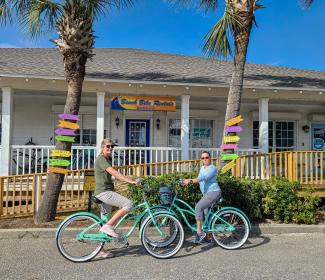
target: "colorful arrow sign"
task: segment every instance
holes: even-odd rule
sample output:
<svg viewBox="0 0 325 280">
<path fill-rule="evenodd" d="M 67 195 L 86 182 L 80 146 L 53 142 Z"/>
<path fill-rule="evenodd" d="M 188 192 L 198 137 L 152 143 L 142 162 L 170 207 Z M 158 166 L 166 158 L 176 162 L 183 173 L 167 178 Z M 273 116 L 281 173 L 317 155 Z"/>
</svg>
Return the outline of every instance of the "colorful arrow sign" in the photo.
<svg viewBox="0 0 325 280">
<path fill-rule="evenodd" d="M 230 160 L 234 160 L 238 158 L 239 156 L 236 154 L 222 154 L 221 156 L 221 160 L 223 161 Z"/>
<path fill-rule="evenodd" d="M 51 150 L 51 155 L 49 156 L 58 157 L 69 157 L 71 156 L 71 152 L 70 151 L 60 150 Z"/>
<path fill-rule="evenodd" d="M 74 123 L 67 121 L 60 120 L 59 123 L 58 127 L 59 126 L 61 128 L 75 129 L 79 129 L 80 128 L 79 124 L 75 123 Z"/>
<path fill-rule="evenodd" d="M 60 113 L 59 118 L 66 120 L 71 120 L 78 121 L 80 120 L 80 116 L 79 115 L 67 114 L 61 114 Z"/>
<path fill-rule="evenodd" d="M 61 159 L 49 159 L 49 165 L 52 166 L 61 166 L 66 167 L 70 165 L 70 161 L 69 160 Z"/>
<path fill-rule="evenodd" d="M 225 126 L 225 131 L 226 133 L 237 132 L 241 132 L 243 130 L 242 127 L 238 126 Z"/>
<path fill-rule="evenodd" d="M 240 137 L 238 136 L 225 136 L 224 138 L 224 142 L 227 143 L 234 143 L 239 141 L 240 139 Z"/>
<path fill-rule="evenodd" d="M 226 121 L 225 125 L 228 126 L 232 126 L 239 123 L 239 122 L 243 121 L 242 116 L 240 115 L 238 116 L 227 121 Z"/>
<path fill-rule="evenodd" d="M 59 128 L 55 130 L 55 133 L 59 135 L 72 136 L 77 136 L 76 132 L 75 131 L 75 130 L 60 128 Z"/>
<path fill-rule="evenodd" d="M 67 170 L 63 168 L 55 167 L 49 167 L 47 171 L 49 173 L 56 173 L 63 174 L 67 174 Z"/>
<path fill-rule="evenodd" d="M 222 167 L 221 172 L 221 173 L 225 173 L 226 172 L 235 166 L 235 161 L 232 161 L 230 162 L 224 166 Z"/>
<path fill-rule="evenodd" d="M 222 144 L 221 147 L 222 150 L 234 150 L 238 148 L 238 145 L 236 144 Z"/>
<path fill-rule="evenodd" d="M 75 142 L 75 137 L 68 136 L 64 136 L 58 135 L 60 136 L 55 136 L 55 138 L 57 141 L 64 142 L 73 142 L 71 143 Z"/>
</svg>

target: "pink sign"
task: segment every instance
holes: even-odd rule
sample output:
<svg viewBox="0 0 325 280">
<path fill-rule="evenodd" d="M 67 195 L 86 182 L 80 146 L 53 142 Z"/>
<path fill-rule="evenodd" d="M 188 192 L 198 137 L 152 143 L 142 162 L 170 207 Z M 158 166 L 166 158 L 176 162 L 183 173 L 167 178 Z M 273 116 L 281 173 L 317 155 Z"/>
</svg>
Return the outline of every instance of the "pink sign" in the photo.
<svg viewBox="0 0 325 280">
<path fill-rule="evenodd" d="M 238 145 L 236 144 L 222 144 L 221 147 L 222 150 L 224 150 L 237 149 L 238 147 Z"/>
<path fill-rule="evenodd" d="M 55 133 L 58 135 L 75 136 L 77 136 L 76 132 L 74 131 L 76 130 L 67 129 L 59 128 L 55 130 Z"/>
<path fill-rule="evenodd" d="M 238 126 L 225 126 L 225 132 L 229 133 L 232 132 L 241 132 L 243 130 L 242 127 Z"/>
<path fill-rule="evenodd" d="M 79 115 L 67 114 L 61 114 L 60 113 L 59 118 L 67 120 L 72 120 L 79 121 L 80 118 Z"/>
</svg>

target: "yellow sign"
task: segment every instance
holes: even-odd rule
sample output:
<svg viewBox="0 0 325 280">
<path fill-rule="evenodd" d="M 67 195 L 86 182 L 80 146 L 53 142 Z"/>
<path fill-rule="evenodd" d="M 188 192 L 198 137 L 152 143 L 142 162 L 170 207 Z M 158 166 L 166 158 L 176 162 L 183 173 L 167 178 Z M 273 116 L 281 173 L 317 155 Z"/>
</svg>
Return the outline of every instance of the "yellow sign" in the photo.
<svg viewBox="0 0 325 280">
<path fill-rule="evenodd" d="M 151 111 L 176 111 L 176 98 L 170 97 L 164 97 L 144 96 L 116 96 L 112 98 L 112 110 L 130 110 Z"/>
<path fill-rule="evenodd" d="M 229 163 L 222 167 L 221 172 L 221 173 L 225 173 L 226 172 L 235 166 L 235 162 L 234 160 L 230 162 Z"/>
<path fill-rule="evenodd" d="M 84 180 L 84 190 L 87 191 L 94 191 L 95 189 L 95 182 L 94 171 L 85 171 Z"/>
<path fill-rule="evenodd" d="M 68 170 L 63 168 L 55 167 L 49 167 L 47 171 L 49 173 L 56 173 L 63 174 L 67 174 L 67 172 Z"/>
<path fill-rule="evenodd" d="M 240 115 L 238 116 L 227 121 L 226 121 L 225 125 L 227 126 L 231 126 L 237 124 L 242 121 L 243 121 L 242 116 Z"/>
<path fill-rule="evenodd" d="M 71 156 L 71 152 L 70 151 L 60 150 L 51 150 L 51 155 L 49 156 L 54 157 L 69 157 Z"/>
<path fill-rule="evenodd" d="M 240 137 L 238 136 L 225 136 L 224 139 L 224 143 L 234 143 L 239 141 L 240 139 Z"/>
<path fill-rule="evenodd" d="M 59 125 L 57 125 L 61 128 L 75 129 L 79 129 L 80 128 L 79 124 L 70 122 L 68 121 L 59 120 Z"/>
</svg>

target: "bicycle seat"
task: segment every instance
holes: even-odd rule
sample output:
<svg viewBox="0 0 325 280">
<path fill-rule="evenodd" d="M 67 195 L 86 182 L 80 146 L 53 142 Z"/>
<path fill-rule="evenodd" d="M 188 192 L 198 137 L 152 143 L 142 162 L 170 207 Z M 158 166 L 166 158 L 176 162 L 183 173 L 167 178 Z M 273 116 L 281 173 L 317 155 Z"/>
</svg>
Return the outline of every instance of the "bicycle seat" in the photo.
<svg viewBox="0 0 325 280">
<path fill-rule="evenodd" d="M 102 201 L 94 196 L 92 196 L 91 199 L 94 203 L 100 204 L 104 203 Z"/>
</svg>

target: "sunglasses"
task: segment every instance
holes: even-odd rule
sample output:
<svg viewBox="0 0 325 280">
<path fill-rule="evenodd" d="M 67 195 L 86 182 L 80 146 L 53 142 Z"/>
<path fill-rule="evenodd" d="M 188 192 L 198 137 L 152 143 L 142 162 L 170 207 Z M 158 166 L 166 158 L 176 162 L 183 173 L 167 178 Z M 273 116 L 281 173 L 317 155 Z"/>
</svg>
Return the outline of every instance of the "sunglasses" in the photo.
<svg viewBox="0 0 325 280">
<path fill-rule="evenodd" d="M 114 148 L 114 145 L 106 145 L 106 147 L 107 149 Z"/>
<path fill-rule="evenodd" d="M 209 159 L 211 158 L 209 157 L 201 157 L 202 160 Z"/>
</svg>

